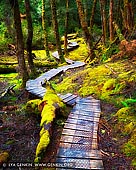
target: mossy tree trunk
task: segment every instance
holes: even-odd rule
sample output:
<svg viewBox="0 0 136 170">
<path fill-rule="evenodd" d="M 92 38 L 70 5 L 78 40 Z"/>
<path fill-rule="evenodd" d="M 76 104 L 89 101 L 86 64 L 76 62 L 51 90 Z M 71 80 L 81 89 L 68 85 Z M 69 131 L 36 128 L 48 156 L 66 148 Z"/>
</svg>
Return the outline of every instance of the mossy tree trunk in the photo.
<svg viewBox="0 0 136 170">
<path fill-rule="evenodd" d="M 69 0 L 66 0 L 66 12 L 65 25 L 65 29 L 64 42 L 64 52 L 65 56 L 68 56 L 68 48 L 67 50 L 68 40 L 67 36 L 68 32 L 68 25 L 69 11 Z"/>
<path fill-rule="evenodd" d="M 56 40 L 56 44 L 59 56 L 61 64 L 62 63 L 66 62 L 65 61 L 65 59 L 61 48 L 61 44 L 59 32 L 58 25 L 57 17 L 56 6 L 56 0 L 50 0 L 51 8 L 52 16 L 52 20 L 55 36 Z"/>
<path fill-rule="evenodd" d="M 111 43 L 114 39 L 114 33 L 113 20 L 113 11 L 114 1 L 112 0 L 110 0 L 110 4 L 109 13 L 109 29 L 110 37 L 110 41 Z"/>
<path fill-rule="evenodd" d="M 51 58 L 50 53 L 49 54 L 48 42 L 47 29 L 46 21 L 45 12 L 45 0 L 42 0 L 42 23 L 44 38 L 44 44 L 46 55 L 50 61 Z"/>
<path fill-rule="evenodd" d="M 17 43 L 16 41 L 17 51 L 17 56 L 19 69 L 19 73 L 22 79 L 22 87 L 25 87 L 26 83 L 26 82 L 28 79 L 28 75 L 25 62 L 24 55 L 24 46 L 23 37 L 21 23 L 20 16 L 20 12 L 19 7 L 18 0 L 13 0 L 15 1 L 9 0 L 10 3 L 13 11 L 14 21 L 15 28 L 16 32 L 16 39 Z"/>
<path fill-rule="evenodd" d="M 88 47 L 90 60 L 93 60 L 94 58 L 94 53 L 92 49 L 92 44 L 91 37 L 89 32 L 88 25 L 86 21 L 83 8 L 81 0 L 76 0 L 78 11 L 79 16 L 81 25 L 84 35 L 86 43 Z"/>
<path fill-rule="evenodd" d="M 27 54 L 29 69 L 31 74 L 33 75 L 35 74 L 34 61 L 33 63 L 32 52 L 32 44 L 33 34 L 33 30 L 32 19 L 30 11 L 30 2 L 29 0 L 25 0 L 26 15 L 27 22 L 28 28 L 28 34 L 26 44 Z"/>
</svg>

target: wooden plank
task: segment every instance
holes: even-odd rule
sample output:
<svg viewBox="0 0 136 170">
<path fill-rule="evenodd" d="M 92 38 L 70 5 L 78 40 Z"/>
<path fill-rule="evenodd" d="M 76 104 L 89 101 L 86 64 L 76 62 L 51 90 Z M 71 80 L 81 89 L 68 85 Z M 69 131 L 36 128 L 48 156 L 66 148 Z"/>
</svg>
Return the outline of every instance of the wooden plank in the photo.
<svg viewBox="0 0 136 170">
<path fill-rule="evenodd" d="M 89 159 L 87 158 L 92 159 L 98 159 L 96 160 L 100 159 L 100 160 L 102 159 L 101 152 L 99 150 L 95 150 L 87 151 L 78 149 L 70 148 L 66 148 L 60 147 L 58 153 L 57 152 L 58 157 L 69 158 L 80 158 Z"/>
<path fill-rule="evenodd" d="M 89 111 L 83 110 L 73 110 L 72 109 L 71 114 L 80 115 L 82 115 L 92 117 L 98 117 L 99 119 L 100 115 L 100 112 Z"/>
<path fill-rule="evenodd" d="M 72 136 L 69 134 L 64 135 L 62 134 L 60 141 L 63 142 L 64 140 L 64 143 L 78 143 L 82 144 L 82 143 L 90 145 L 90 149 L 88 150 L 93 149 L 98 149 L 97 140 L 97 135 L 95 134 L 93 134 L 93 137 L 79 136 Z"/>
<path fill-rule="evenodd" d="M 79 136 L 81 137 L 76 136 L 62 135 L 60 141 L 60 142 L 69 143 L 76 143 L 90 145 L 92 144 L 92 138 L 88 138 L 81 136 L 83 137 Z M 97 140 L 96 138 L 96 142 L 97 144 Z"/>
<path fill-rule="evenodd" d="M 71 113 L 69 116 L 69 118 L 75 119 L 84 120 L 92 121 L 99 122 L 99 118 L 95 117 L 96 118 L 87 116 L 82 115 L 82 116 L 77 114 L 77 115 Z"/>
<path fill-rule="evenodd" d="M 79 124 L 83 125 L 84 124 L 91 124 L 93 122 L 94 118 L 92 118 L 92 121 L 90 120 L 76 119 L 68 117 L 68 120 L 67 118 L 66 123 Z"/>
<path fill-rule="evenodd" d="M 78 95 L 72 95 L 70 96 L 65 99 L 62 100 L 66 103 L 78 97 L 76 96 Z"/>
<path fill-rule="evenodd" d="M 68 105 L 74 106 L 76 103 L 76 99 L 78 98 L 76 98 L 72 99 L 72 100 L 67 102 Z"/>
<path fill-rule="evenodd" d="M 92 130 L 94 126 L 94 122 L 90 122 L 92 123 L 88 125 L 89 124 L 74 124 L 66 123 L 64 127 L 64 129 L 70 129 L 77 130 L 75 129 L 79 130 L 90 131 Z"/>
<path fill-rule="evenodd" d="M 92 122 L 92 125 L 91 123 L 87 124 L 78 124 L 78 121 L 76 124 L 72 123 L 66 123 L 64 127 L 64 129 L 68 129 L 79 130 L 89 131 L 93 129 L 93 131 L 97 131 L 98 129 L 98 122 Z"/>
<path fill-rule="evenodd" d="M 60 98 L 63 100 L 69 97 L 69 96 L 73 96 L 72 95 L 71 93 L 67 93 L 66 95 L 60 95 Z"/>
<path fill-rule="evenodd" d="M 94 109 L 99 110 L 100 110 L 100 105 L 98 104 L 90 103 L 86 103 L 82 104 L 78 103 L 76 104 L 76 108 L 81 108 L 79 109 L 86 110 L 84 109 L 88 110 L 92 111 L 90 110 L 96 110 Z"/>
<path fill-rule="evenodd" d="M 76 149 L 83 151 L 81 150 L 86 151 L 87 151 L 91 149 L 91 145 L 85 144 L 72 143 L 64 142 L 60 142 L 59 147 L 62 147 L 66 149 L 71 148 L 75 150 L 78 150 Z"/>
<path fill-rule="evenodd" d="M 86 131 L 75 130 L 69 129 L 63 129 L 63 130 L 62 134 L 65 135 L 77 136 L 82 137 L 89 137 L 92 138 L 90 137 L 94 138 L 93 137 L 97 138 L 97 132 L 93 131 L 88 131 L 90 132 Z"/>
<path fill-rule="evenodd" d="M 66 165 L 65 167 L 66 169 L 71 168 L 74 170 L 74 169 L 83 170 L 91 170 L 89 169 L 94 170 L 103 170 L 103 164 L 102 160 L 96 160 L 86 159 L 82 159 L 66 158 L 58 158 L 57 157 L 56 162 L 61 163 L 67 163 L 64 165 Z M 61 167 L 56 167 L 59 168 L 63 168 Z"/>
</svg>

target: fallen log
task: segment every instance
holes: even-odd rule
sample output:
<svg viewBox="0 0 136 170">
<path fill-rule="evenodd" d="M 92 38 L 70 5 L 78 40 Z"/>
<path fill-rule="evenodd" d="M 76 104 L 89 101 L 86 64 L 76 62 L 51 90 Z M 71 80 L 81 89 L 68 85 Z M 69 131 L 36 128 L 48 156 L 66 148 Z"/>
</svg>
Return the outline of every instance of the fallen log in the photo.
<svg viewBox="0 0 136 170">
<path fill-rule="evenodd" d="M 31 109 L 33 110 L 32 113 L 35 109 L 35 113 L 38 113 L 37 110 L 38 109 L 40 113 L 41 117 L 41 121 L 40 124 L 41 128 L 40 135 L 40 139 L 38 144 L 36 150 L 35 162 L 40 162 L 41 158 L 41 154 L 42 156 L 44 152 L 45 152 L 47 147 L 50 142 L 50 139 L 52 135 L 52 127 L 54 120 L 56 117 L 56 116 L 60 114 L 61 115 L 66 116 L 66 106 L 63 102 L 58 96 L 52 88 L 49 83 L 48 81 L 46 84 L 46 92 L 42 100 L 38 99 L 30 101 L 26 104 L 26 108 L 30 113 Z"/>
</svg>

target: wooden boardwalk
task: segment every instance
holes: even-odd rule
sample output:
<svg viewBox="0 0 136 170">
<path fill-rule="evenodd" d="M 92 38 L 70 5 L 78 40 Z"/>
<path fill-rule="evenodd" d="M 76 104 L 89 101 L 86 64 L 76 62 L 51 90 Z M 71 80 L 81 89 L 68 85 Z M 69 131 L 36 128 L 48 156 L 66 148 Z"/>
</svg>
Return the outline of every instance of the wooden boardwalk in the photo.
<svg viewBox="0 0 136 170">
<path fill-rule="evenodd" d="M 88 170 L 92 169 L 97 170 L 103 170 L 103 164 L 100 151 L 98 150 L 97 139 L 97 135 L 99 119 L 101 110 L 100 109 L 100 101 L 95 99 L 91 97 L 85 98 L 81 98 L 76 95 L 70 94 L 72 93 L 68 93 L 65 95 L 58 94 L 58 95 L 63 101 L 65 103 L 68 105 L 73 106 L 73 108 L 65 124 L 62 134 L 56 160 L 56 168 L 57 170 L 61 170 L 65 169 L 72 170 L 76 169 L 79 170 Z M 45 80 L 50 80 L 54 77 L 60 73 L 64 72 L 69 69 L 72 69 L 84 66 L 85 64 L 84 62 L 68 60 L 67 58 L 67 62 L 71 64 L 64 66 L 63 66 L 56 69 L 52 69 L 49 71 L 43 74 L 34 80 L 31 80 L 27 81 L 26 86 L 26 90 L 35 95 L 41 98 L 45 95 L 46 89 L 42 86 L 45 82 Z M 54 51 L 53 55 L 54 57 L 58 57 L 58 53 Z M 77 46 L 77 43 L 73 43 L 73 46 Z M 70 48 L 71 49 L 72 47 L 72 43 Z"/>
<path fill-rule="evenodd" d="M 101 110 L 100 109 L 100 101 L 92 98 L 91 97 L 87 98 L 79 98 L 79 96 L 76 100 L 76 104 L 70 114 L 65 124 L 62 134 L 56 160 L 57 164 L 58 165 L 57 170 L 70 169 L 72 170 L 77 169 L 81 170 L 86 169 L 88 170 L 93 169 L 98 170 L 103 169 L 103 164 L 102 160 L 101 153 L 98 149 L 97 133 L 100 114 Z M 63 168 L 61 167 L 64 166 Z"/>
</svg>

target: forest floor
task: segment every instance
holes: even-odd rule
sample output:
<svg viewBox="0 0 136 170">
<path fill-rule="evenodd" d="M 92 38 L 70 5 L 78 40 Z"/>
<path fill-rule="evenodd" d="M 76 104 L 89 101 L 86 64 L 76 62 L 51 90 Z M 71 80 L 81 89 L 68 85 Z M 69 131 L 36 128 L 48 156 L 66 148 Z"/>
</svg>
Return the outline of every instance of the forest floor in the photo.
<svg viewBox="0 0 136 170">
<path fill-rule="evenodd" d="M 33 113 L 26 113 L 24 107 L 27 101 L 36 98 L 27 92 L 23 90 L 19 90 L 16 94 L 9 94 L 3 98 L 0 102 L 0 153 L 6 150 L 9 154 L 8 162 L 11 163 L 15 162 L 15 163 L 19 162 L 24 163 L 28 162 L 30 163 L 34 161 L 36 148 L 39 141 L 40 123 L 40 118 L 36 117 Z M 102 113 L 100 121 L 98 136 L 99 144 L 99 148 L 101 151 L 104 164 L 104 169 L 107 170 L 111 169 L 114 170 L 134 170 L 134 168 L 130 166 L 131 159 L 127 157 L 122 151 L 120 146 L 128 140 L 128 136 L 123 136 L 122 140 L 117 140 L 116 135 L 117 132 L 114 127 L 116 123 L 117 119 L 116 117 L 109 117 L 109 113 L 116 113 L 118 109 L 115 105 L 107 102 L 101 101 Z M 56 121 L 55 120 L 51 141 L 47 149 L 44 157 L 43 162 L 54 162 L 58 146 L 59 146 L 59 141 L 63 127 L 63 126 Z M 67 79 L 68 76 L 70 77 L 80 71 L 84 70 L 84 68 L 78 69 L 70 70 L 66 76 Z M 9 85 L 8 81 L 4 81 L 0 80 L 0 87 L 3 88 Z M 11 167 L 7 168 L 3 168 L 8 170 L 11 169 L 19 169 L 16 167 Z M 82 82 L 82 77 L 78 78 L 78 83 Z M 24 169 L 31 169 L 31 167 L 21 168 Z M 45 168 L 40 168 L 43 169 Z"/>
</svg>

